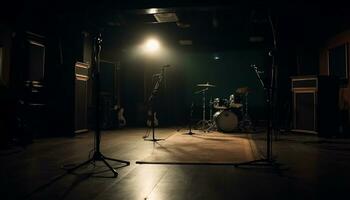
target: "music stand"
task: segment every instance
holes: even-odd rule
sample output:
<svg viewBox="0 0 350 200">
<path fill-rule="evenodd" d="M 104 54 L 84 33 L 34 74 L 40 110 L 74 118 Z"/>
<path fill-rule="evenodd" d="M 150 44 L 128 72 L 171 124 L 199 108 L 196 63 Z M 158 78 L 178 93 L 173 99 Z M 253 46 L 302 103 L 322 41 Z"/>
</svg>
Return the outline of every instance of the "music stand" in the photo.
<svg viewBox="0 0 350 200">
<path fill-rule="evenodd" d="M 95 133 L 95 146 L 93 154 L 93 156 L 84 162 L 72 168 L 66 170 L 70 173 L 83 166 L 92 163 L 90 162 L 101 161 L 113 172 L 114 177 L 117 177 L 118 175 L 117 171 L 106 161 L 108 160 L 123 163 L 130 166 L 130 162 L 113 158 L 110 158 L 103 155 L 100 150 L 101 133 L 100 126 L 100 71 L 100 55 L 102 44 L 102 38 L 101 33 L 98 33 L 95 39 L 94 46 L 94 53 L 93 51 L 94 60 L 93 58 L 94 64 L 94 73 L 93 73 L 95 80 L 95 101 L 96 111 L 95 118 L 96 116 Z"/>
</svg>

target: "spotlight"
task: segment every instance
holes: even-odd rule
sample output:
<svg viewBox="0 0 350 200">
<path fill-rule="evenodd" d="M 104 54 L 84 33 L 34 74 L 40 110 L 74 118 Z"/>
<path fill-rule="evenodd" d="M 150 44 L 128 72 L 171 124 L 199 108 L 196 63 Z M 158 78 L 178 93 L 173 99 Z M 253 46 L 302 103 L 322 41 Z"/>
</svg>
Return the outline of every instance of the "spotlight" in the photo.
<svg viewBox="0 0 350 200">
<path fill-rule="evenodd" d="M 151 53 L 156 51 L 160 48 L 160 44 L 158 40 L 151 38 L 153 39 L 148 39 L 144 44 L 144 49 L 146 52 L 150 52 Z"/>
</svg>

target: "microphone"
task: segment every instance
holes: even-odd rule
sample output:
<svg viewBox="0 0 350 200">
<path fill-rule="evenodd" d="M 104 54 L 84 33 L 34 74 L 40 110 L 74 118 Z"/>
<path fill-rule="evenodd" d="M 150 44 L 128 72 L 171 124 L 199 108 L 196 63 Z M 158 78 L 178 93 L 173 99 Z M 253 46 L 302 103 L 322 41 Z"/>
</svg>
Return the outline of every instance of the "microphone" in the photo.
<svg viewBox="0 0 350 200">
<path fill-rule="evenodd" d="M 249 66 L 255 69 L 253 70 L 257 70 L 258 67 L 254 64 L 252 64 Z"/>
<path fill-rule="evenodd" d="M 257 66 L 254 64 L 249 65 L 253 68 L 255 68 L 253 69 L 257 72 L 255 73 L 261 74 L 265 72 L 263 71 L 259 71 Z"/>
<path fill-rule="evenodd" d="M 258 67 L 254 64 L 252 64 L 249 66 L 255 69 L 253 70 L 257 70 Z"/>
</svg>

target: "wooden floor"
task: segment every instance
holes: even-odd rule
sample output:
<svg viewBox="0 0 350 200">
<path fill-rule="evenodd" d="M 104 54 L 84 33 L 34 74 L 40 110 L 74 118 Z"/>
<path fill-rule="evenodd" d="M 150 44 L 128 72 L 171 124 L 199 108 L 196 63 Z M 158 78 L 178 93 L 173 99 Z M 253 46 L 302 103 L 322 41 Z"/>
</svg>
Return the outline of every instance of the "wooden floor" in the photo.
<svg viewBox="0 0 350 200">
<path fill-rule="evenodd" d="M 36 140 L 25 149 L 15 148 L 0 153 L 1 169 L 1 177 L 0 181 L 1 199 L 94 199 L 98 200 L 121 199 L 157 199 L 161 200 L 186 199 L 320 199 L 341 197 L 348 194 L 350 182 L 350 140 L 342 139 L 323 139 L 313 135 L 288 134 L 280 135 L 277 140 L 273 142 L 273 152 L 277 162 L 281 164 L 279 169 L 260 166 L 244 166 L 236 167 L 229 165 L 143 165 L 134 162 L 149 156 L 158 144 L 143 140 L 142 137 L 145 133 L 146 129 L 123 129 L 125 130 L 107 131 L 103 132 L 101 149 L 104 155 L 123 160 L 127 160 L 131 163 L 128 167 L 118 163 L 111 163 L 117 170 L 119 174 L 117 178 L 113 178 L 113 174 L 108 170 L 102 162 L 96 162 L 96 166 L 90 164 L 70 174 L 66 174 L 62 168 L 71 167 L 88 159 L 89 153 L 93 148 L 93 133 L 82 134 L 72 138 L 54 138 Z M 239 136 L 249 139 L 262 155 L 265 150 L 265 135 L 262 133 L 249 135 L 245 134 Z M 160 138 L 167 138 L 178 131 L 170 129 L 157 129 L 156 136 Z M 189 130 L 179 130 L 185 133 Z"/>
</svg>

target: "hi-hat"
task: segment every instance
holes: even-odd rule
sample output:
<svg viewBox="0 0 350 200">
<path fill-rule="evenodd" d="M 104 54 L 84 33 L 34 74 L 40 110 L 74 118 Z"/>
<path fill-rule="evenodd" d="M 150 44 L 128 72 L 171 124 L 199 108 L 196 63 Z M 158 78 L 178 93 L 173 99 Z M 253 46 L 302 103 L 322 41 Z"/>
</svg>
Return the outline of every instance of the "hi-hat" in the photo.
<svg viewBox="0 0 350 200">
<path fill-rule="evenodd" d="M 198 91 L 194 92 L 194 94 L 198 94 L 203 92 L 209 90 L 208 86 L 207 88 L 202 89 Z"/>
<path fill-rule="evenodd" d="M 215 85 L 209 84 L 208 82 L 204 84 L 197 84 L 197 86 L 202 87 L 215 87 Z"/>
</svg>

